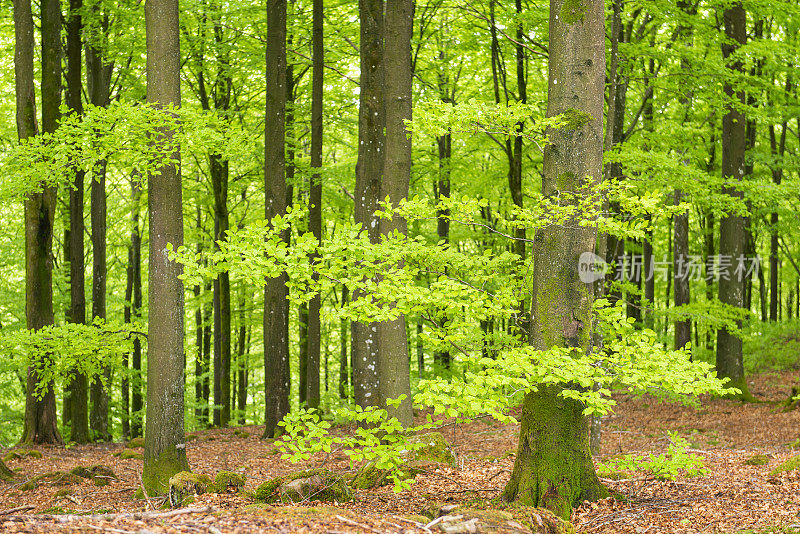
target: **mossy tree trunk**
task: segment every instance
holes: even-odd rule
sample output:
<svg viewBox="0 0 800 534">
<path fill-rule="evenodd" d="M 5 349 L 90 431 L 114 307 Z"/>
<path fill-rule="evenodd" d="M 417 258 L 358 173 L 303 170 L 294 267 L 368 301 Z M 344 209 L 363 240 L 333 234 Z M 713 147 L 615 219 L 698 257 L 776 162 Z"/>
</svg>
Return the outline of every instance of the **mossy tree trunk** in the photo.
<svg viewBox="0 0 800 534">
<path fill-rule="evenodd" d="M 52 248 L 54 216 L 56 201 L 55 188 L 48 186 L 27 196 L 24 203 L 25 221 L 26 325 L 28 329 L 36 330 L 54 323 L 52 291 Z M 22 140 L 39 134 L 36 116 L 34 68 L 34 26 L 30 0 L 14 0 L 16 117 L 18 137 Z M 42 121 L 45 132 L 54 132 L 58 121 L 61 90 L 60 3 L 49 0 L 41 3 L 42 80 L 41 89 L 43 102 Z M 29 367 L 27 373 L 25 416 L 21 442 L 42 443 L 61 443 L 62 439 L 58 430 L 55 397 L 52 383 L 45 385 L 43 395 L 37 396 L 36 389 L 40 382 L 35 367 Z"/>
<path fill-rule="evenodd" d="M 550 142 L 545 148 L 542 192 L 550 199 L 567 198 L 566 192 L 590 192 L 601 178 L 603 101 L 605 72 L 604 7 L 602 0 L 552 0 L 550 8 L 550 49 L 547 117 L 565 114 L 572 118 L 563 128 L 547 132 Z M 592 500 L 605 496 L 607 492 L 596 476 L 589 449 L 589 425 L 582 413 L 583 405 L 575 401 L 559 397 L 559 386 L 547 386 L 525 396 L 518 451 L 512 475 L 503 494 L 504 500 L 547 508 L 567 519 L 574 505 L 585 499 Z M 531 342 L 535 348 L 544 350 L 553 346 L 570 346 L 590 350 L 593 294 L 593 285 L 580 282 L 577 263 L 582 252 L 595 252 L 596 238 L 594 231 L 574 223 L 537 230 L 533 246 L 534 262 L 532 306 Z"/>
<path fill-rule="evenodd" d="M 144 487 L 151 495 L 167 493 L 169 477 L 181 471 L 189 470 L 184 437 L 184 289 L 180 278 L 181 266 L 168 258 L 167 244 L 177 248 L 183 245 L 182 194 L 180 170 L 177 163 L 162 166 L 160 173 L 149 176 L 150 242 L 148 350 L 148 373 L 143 480 Z M 178 0 L 148 0 L 145 6 L 147 59 L 147 101 L 158 106 L 180 105 L 180 64 Z M 160 137 L 166 141 L 175 134 L 171 130 L 158 132 L 156 140 Z M 179 161 L 180 152 L 173 154 L 174 161 Z"/>
</svg>

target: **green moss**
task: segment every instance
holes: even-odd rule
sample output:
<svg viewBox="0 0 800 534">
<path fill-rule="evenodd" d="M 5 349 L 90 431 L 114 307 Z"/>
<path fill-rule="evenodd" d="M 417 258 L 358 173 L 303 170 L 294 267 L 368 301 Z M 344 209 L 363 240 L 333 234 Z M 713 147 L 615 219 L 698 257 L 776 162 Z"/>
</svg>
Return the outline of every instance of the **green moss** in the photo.
<svg viewBox="0 0 800 534">
<path fill-rule="evenodd" d="M 166 493 L 170 487 L 170 480 L 174 475 L 183 471 L 189 471 L 185 450 L 173 446 L 169 447 L 156 457 L 149 457 L 145 458 L 142 476 L 142 482 L 149 496 L 162 495 Z"/>
<path fill-rule="evenodd" d="M 143 454 L 130 449 L 124 449 L 119 455 L 120 460 L 136 459 L 143 460 Z"/>
<path fill-rule="evenodd" d="M 391 471 L 377 468 L 374 462 L 367 462 L 358 472 L 353 479 L 351 484 L 353 488 L 364 490 L 384 486 L 392 482 L 389 476 Z M 401 480 L 407 480 L 415 477 L 423 470 L 418 467 L 407 465 L 399 468 L 396 474 Z"/>
<path fill-rule="evenodd" d="M 574 108 L 569 108 L 560 114 L 560 119 L 564 122 L 560 128 L 560 129 L 567 130 L 577 130 L 583 127 L 591 121 L 592 117 L 588 114 Z"/>
<path fill-rule="evenodd" d="M 247 438 L 251 435 L 248 432 L 240 430 L 235 430 L 234 433 L 235 436 L 243 438 Z"/>
<path fill-rule="evenodd" d="M 3 457 L 3 461 L 8 461 L 18 459 L 31 458 L 42 459 L 42 452 L 35 450 L 15 449 L 10 451 Z"/>
<path fill-rule="evenodd" d="M 565 0 L 560 13 L 561 19 L 567 24 L 573 24 L 579 22 L 577 21 L 584 22 L 587 10 L 587 6 L 584 0 Z"/>
<path fill-rule="evenodd" d="M 765 455 L 761 454 L 756 454 L 744 461 L 744 465 L 758 466 L 767 465 L 769 462 L 769 457 Z"/>
<path fill-rule="evenodd" d="M 125 447 L 131 449 L 136 448 L 144 448 L 144 438 L 142 437 L 137 437 L 128 441 Z"/>
<path fill-rule="evenodd" d="M 776 475 L 782 473 L 796 470 L 800 469 L 800 456 L 795 456 L 784 462 L 773 469 L 770 473 L 770 475 Z"/>
<path fill-rule="evenodd" d="M 60 471 L 55 471 L 50 473 L 46 473 L 32 478 L 20 486 L 20 490 L 25 491 L 29 491 L 35 489 L 41 484 L 45 483 L 50 485 L 59 486 L 79 484 L 82 479 L 81 477 L 72 473 L 68 473 Z"/>
<path fill-rule="evenodd" d="M 238 473 L 227 471 L 221 471 L 216 474 L 213 484 L 209 488 L 209 492 L 218 493 L 225 493 L 230 489 L 238 491 L 246 484 L 246 476 Z"/>
<path fill-rule="evenodd" d="M 200 474 L 195 474 L 188 471 L 182 471 L 172 476 L 169 480 L 169 501 L 172 507 L 176 507 L 187 504 L 187 499 L 195 494 L 204 494 L 212 484 L 211 479 L 208 475 Z"/>
<path fill-rule="evenodd" d="M 415 465 L 430 463 L 440 463 L 449 465 L 453 467 L 457 467 L 457 460 L 455 454 L 449 446 L 441 433 L 437 432 L 430 433 L 413 437 L 409 441 L 412 443 L 422 443 L 424 446 L 414 452 L 412 460 Z"/>
<path fill-rule="evenodd" d="M 63 488 L 58 490 L 55 494 L 56 497 L 63 497 L 69 495 L 73 493 L 71 488 Z"/>
<path fill-rule="evenodd" d="M 352 493 L 342 476 L 325 469 L 311 469 L 272 479 L 261 484 L 257 489 L 254 496 L 256 501 L 270 503 L 279 502 L 294 503 L 309 500 L 344 502 L 352 500 Z"/>
</svg>

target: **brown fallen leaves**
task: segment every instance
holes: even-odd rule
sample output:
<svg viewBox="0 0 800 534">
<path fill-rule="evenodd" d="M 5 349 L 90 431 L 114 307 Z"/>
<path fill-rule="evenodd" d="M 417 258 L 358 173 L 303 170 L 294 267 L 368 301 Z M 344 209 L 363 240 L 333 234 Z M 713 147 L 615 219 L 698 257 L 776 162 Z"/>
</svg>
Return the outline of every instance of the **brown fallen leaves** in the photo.
<svg viewBox="0 0 800 534">
<path fill-rule="evenodd" d="M 358 492 L 354 503 L 301 503 L 297 505 L 256 505 L 240 494 L 205 494 L 179 512 L 158 510 L 159 502 L 148 503 L 133 496 L 139 484 L 141 459 L 121 460 L 112 454 L 121 451 L 123 444 L 100 444 L 72 448 L 38 447 L 44 458 L 18 458 L 7 463 L 20 474 L 13 482 L 0 484 L 0 533 L 101 532 L 124 534 L 175 533 L 375 533 L 423 533 L 426 527 L 420 514 L 427 508 L 451 504 L 487 507 L 486 501 L 497 497 L 508 479 L 513 464 L 518 428 L 484 419 L 465 425 L 449 425 L 443 432 L 458 453 L 459 467 L 436 466 L 419 475 L 411 490 L 395 494 L 390 487 Z M 760 375 L 752 379 L 751 390 L 762 402 L 750 404 L 704 399 L 700 409 L 662 403 L 650 398 L 619 397 L 618 411 L 605 419 L 601 459 L 621 453 L 661 453 L 667 449 L 666 431 L 676 431 L 687 438 L 712 472 L 708 477 L 660 481 L 636 474 L 630 480 L 604 481 L 614 490 L 627 497 L 627 502 L 610 499 L 582 505 L 572 516 L 578 532 L 597 534 L 626 533 L 709 533 L 800 526 L 800 471 L 769 475 L 775 466 L 798 452 L 790 446 L 800 435 L 800 411 L 784 412 L 777 405 L 798 381 L 798 372 Z M 296 466 L 281 460 L 272 442 L 259 440 L 260 427 L 198 431 L 197 438 L 186 444 L 192 471 L 212 475 L 221 470 L 241 472 L 248 477 L 245 491 L 253 491 L 262 481 L 306 467 L 322 466 L 322 456 Z M 119 479 L 98 488 L 89 480 L 67 487 L 44 483 L 32 491 L 21 491 L 20 485 L 37 475 L 97 464 L 111 466 Z M 324 467 L 344 471 L 350 468 L 344 455 L 332 454 Z M 766 465 L 746 465 L 754 454 L 766 455 Z"/>
</svg>

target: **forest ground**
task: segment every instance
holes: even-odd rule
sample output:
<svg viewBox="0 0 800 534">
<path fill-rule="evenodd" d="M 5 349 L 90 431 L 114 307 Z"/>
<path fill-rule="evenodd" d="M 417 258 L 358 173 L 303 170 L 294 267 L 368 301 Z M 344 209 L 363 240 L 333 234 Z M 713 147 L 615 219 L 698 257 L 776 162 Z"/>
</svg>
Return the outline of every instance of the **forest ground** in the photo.
<svg viewBox="0 0 800 534">
<path fill-rule="evenodd" d="M 450 425 L 442 431 L 458 453 L 459 468 L 441 467 L 418 476 L 410 491 L 395 494 L 390 487 L 356 492 L 356 501 L 350 504 L 258 505 L 238 494 L 204 494 L 190 506 L 203 511 L 173 515 L 133 495 L 140 484 L 141 459 L 120 460 L 112 454 L 123 450 L 124 444 L 98 444 L 68 448 L 38 447 L 44 457 L 13 459 L 6 463 L 20 473 L 14 481 L 0 485 L 0 532 L 206 533 L 307 532 L 334 533 L 422 533 L 425 528 L 408 520 L 433 503 L 478 506 L 498 496 L 509 477 L 517 441 L 518 427 L 484 419 L 464 425 Z M 610 487 L 628 497 L 628 502 L 607 500 L 581 506 L 571 517 L 578 532 L 597 534 L 616 533 L 679 533 L 800 532 L 800 470 L 771 477 L 772 468 L 796 454 L 800 435 L 800 410 L 784 412 L 779 405 L 800 381 L 800 371 L 758 374 L 750 378 L 750 389 L 760 403 L 743 404 L 733 401 L 704 399 L 699 409 L 642 397 L 618 396 L 616 413 L 604 419 L 601 459 L 624 453 L 660 453 L 668 449 L 667 431 L 674 431 L 687 438 L 710 471 L 709 476 L 662 482 L 640 474 L 628 480 L 604 480 Z M 192 471 L 212 475 L 221 470 L 242 471 L 248 478 L 245 490 L 254 490 L 262 481 L 306 467 L 322 465 L 322 457 L 294 465 L 282 460 L 274 444 L 259 439 L 262 428 L 252 426 L 196 432 L 197 438 L 186 444 Z M 112 467 L 119 479 L 101 488 L 86 480 L 68 487 L 42 484 L 36 489 L 22 492 L 20 485 L 36 475 L 100 463 Z M 344 456 L 333 455 L 324 466 L 338 470 L 349 468 Z M 746 465 L 744 461 L 756 454 L 767 455 L 767 465 Z"/>
</svg>

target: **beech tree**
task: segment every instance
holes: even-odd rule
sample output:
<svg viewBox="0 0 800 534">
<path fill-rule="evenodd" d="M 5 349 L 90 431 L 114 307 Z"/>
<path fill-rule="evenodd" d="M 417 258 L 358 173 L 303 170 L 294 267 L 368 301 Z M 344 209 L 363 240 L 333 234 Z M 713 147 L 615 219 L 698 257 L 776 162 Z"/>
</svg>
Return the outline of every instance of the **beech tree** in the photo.
<svg viewBox="0 0 800 534">
<path fill-rule="evenodd" d="M 547 130 L 548 143 L 545 147 L 542 192 L 545 198 L 570 198 L 570 193 L 590 194 L 601 180 L 603 100 L 605 68 L 604 21 L 604 3 L 600 0 L 578 2 L 551 0 L 550 9 L 547 116 L 566 115 L 568 122 L 563 128 Z M 584 500 L 597 500 L 608 493 L 597 478 L 589 449 L 589 427 L 582 402 L 559 396 L 561 389 L 558 385 L 547 385 L 525 395 L 517 454 L 511 477 L 503 493 L 503 500 L 547 508 L 568 519 L 573 506 Z M 593 341 L 591 337 L 593 286 L 579 280 L 578 259 L 581 254 L 595 250 L 596 237 L 594 228 L 568 224 L 563 226 L 552 225 L 537 231 L 533 249 L 534 262 L 530 340 L 535 349 L 546 350 L 555 345 L 589 349 Z"/>
<path fill-rule="evenodd" d="M 267 6 L 266 86 L 265 137 L 265 161 L 264 166 L 265 196 L 265 218 L 269 220 L 286 212 L 287 200 L 285 173 L 286 61 L 286 0 L 269 0 Z M 283 273 L 268 280 L 265 288 L 263 326 L 265 379 L 265 424 L 264 437 L 273 437 L 278 423 L 289 410 L 289 366 L 288 323 L 289 303 L 287 299 L 287 275 Z M 288 242 L 288 232 L 284 232 L 283 240 Z"/>
<path fill-rule="evenodd" d="M 168 248 L 183 246 L 182 194 L 179 147 L 171 161 L 148 179 L 149 227 L 149 293 L 148 352 L 144 463 L 142 479 L 147 492 L 162 494 L 167 491 L 169 478 L 179 471 L 188 470 L 184 432 L 184 292 L 180 265 L 169 258 Z M 148 0 L 145 7 L 147 42 L 147 101 L 167 112 L 181 104 L 180 83 L 179 11 L 178 0 Z M 168 127 L 155 133 L 155 142 L 167 145 L 176 133 Z"/>
<path fill-rule="evenodd" d="M 52 253 L 53 229 L 56 201 L 56 188 L 50 185 L 43 185 L 40 191 L 28 193 L 25 203 L 25 295 L 27 328 L 34 331 L 54 323 L 52 279 L 53 258 Z M 17 132 L 20 141 L 38 135 L 34 78 L 34 24 L 29 0 L 14 0 L 16 109 Z M 61 96 L 61 49 L 60 36 L 61 22 L 60 3 L 56 0 L 47 0 L 42 3 L 41 29 L 42 41 L 42 120 L 44 132 L 53 132 L 57 126 Z M 38 367 L 47 363 L 38 361 L 27 369 L 26 396 L 24 426 L 21 442 L 38 443 L 63 443 L 57 425 L 55 394 L 52 383 L 40 384 Z"/>
</svg>

